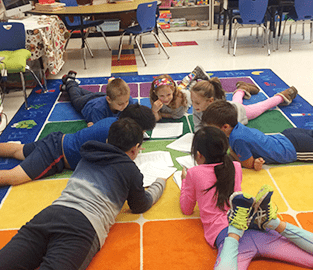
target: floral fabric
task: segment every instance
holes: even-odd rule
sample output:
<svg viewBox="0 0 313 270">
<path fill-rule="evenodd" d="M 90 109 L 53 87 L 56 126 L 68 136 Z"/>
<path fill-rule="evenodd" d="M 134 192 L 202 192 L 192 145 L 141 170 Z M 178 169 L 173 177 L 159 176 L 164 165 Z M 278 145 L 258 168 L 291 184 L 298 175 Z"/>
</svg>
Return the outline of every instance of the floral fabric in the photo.
<svg viewBox="0 0 313 270">
<path fill-rule="evenodd" d="M 31 56 L 30 60 L 34 60 L 38 59 L 42 57 L 45 69 L 48 69 L 50 73 L 54 75 L 58 73 L 64 64 L 63 55 L 66 41 L 69 36 L 67 29 L 62 20 L 58 16 L 52 15 L 54 16 L 40 16 L 37 21 L 38 24 L 46 25 L 41 28 L 26 31 L 26 48 L 31 52 Z M 46 26 L 47 24 L 50 26 Z"/>
</svg>

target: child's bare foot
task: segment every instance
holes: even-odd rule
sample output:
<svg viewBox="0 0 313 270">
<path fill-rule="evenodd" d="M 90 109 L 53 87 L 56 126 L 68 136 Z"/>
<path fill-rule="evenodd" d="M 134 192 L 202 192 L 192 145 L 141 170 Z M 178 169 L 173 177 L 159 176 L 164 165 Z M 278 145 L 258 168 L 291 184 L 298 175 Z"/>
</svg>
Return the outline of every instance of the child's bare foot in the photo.
<svg viewBox="0 0 313 270">
<path fill-rule="evenodd" d="M 296 88 L 293 86 L 291 86 L 291 87 L 275 95 L 280 95 L 283 99 L 284 101 L 278 105 L 282 106 L 286 106 L 292 103 L 293 99 L 297 96 L 298 92 Z"/>
</svg>

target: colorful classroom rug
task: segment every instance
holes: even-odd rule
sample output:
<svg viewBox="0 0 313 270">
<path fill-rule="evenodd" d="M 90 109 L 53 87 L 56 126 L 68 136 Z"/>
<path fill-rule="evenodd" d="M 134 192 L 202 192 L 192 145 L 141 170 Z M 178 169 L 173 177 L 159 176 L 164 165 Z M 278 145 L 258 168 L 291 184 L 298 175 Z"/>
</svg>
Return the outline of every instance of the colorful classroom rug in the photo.
<svg viewBox="0 0 313 270">
<path fill-rule="evenodd" d="M 89 265 L 88 270 L 109 269 L 157 270 L 162 269 L 213 269 L 217 253 L 205 241 L 197 206 L 192 216 L 186 216 L 181 213 L 179 205 L 180 190 L 171 176 L 162 197 L 150 210 L 143 214 L 131 214 L 126 203 L 116 219 L 116 223 L 112 228 L 105 244 Z M 313 173 L 313 164 L 296 162 L 288 165 L 266 166 L 259 172 L 243 169 L 242 189 L 254 196 L 263 184 L 271 184 L 274 188 L 273 200 L 277 206 L 282 217 L 287 221 L 313 232 L 313 199 L 311 195 L 313 184 L 311 177 Z M 15 141 L 26 143 L 39 139 L 54 131 L 61 131 L 69 134 L 87 126 L 80 115 L 74 111 L 65 93 L 58 92 L 60 80 L 48 80 L 49 93 L 42 94 L 35 89 L 28 99 L 31 109 L 27 111 L 22 106 L 0 137 L 0 142 Z M 72 172 L 66 171 L 53 177 L 14 187 L 0 187 L 0 248 L 4 246 L 16 233 L 19 228 L 59 196 Z M 313 107 L 299 95 L 290 106 L 274 108 L 256 119 L 249 122 L 248 126 L 257 128 L 264 132 L 271 133 L 278 132 L 293 126 L 312 128 Z M 263 100 L 289 87 L 272 71 L 268 69 L 256 70 L 220 71 L 209 72 L 211 76 L 219 77 L 227 93 L 227 98 L 231 100 L 231 94 L 235 89 L 235 83 L 239 80 L 255 83 L 261 90 L 259 94 L 244 102 L 248 104 Z M 151 82 L 156 75 L 146 76 L 121 76 L 129 84 L 132 97 L 142 104 L 150 106 L 148 95 Z M 170 151 L 175 168 L 182 170 L 176 158 L 188 154 L 166 148 L 174 139 L 150 140 L 143 143 L 144 152 L 159 151 Z M 252 262 L 249 269 L 303 269 L 286 263 L 260 258 Z M 82 87 L 91 91 L 105 91 L 108 78 L 80 78 Z M 183 133 L 193 132 L 191 109 L 188 114 L 178 121 L 183 123 Z M 7 159 L 0 159 L 0 169 L 8 169 L 17 165 L 18 161 Z M 181 74 L 170 74 L 175 81 L 180 81 L 187 73 Z"/>
<path fill-rule="evenodd" d="M 112 76 L 116 77 L 125 76 L 137 76 L 138 74 L 137 62 L 136 61 L 135 53 L 134 49 L 135 45 L 131 44 L 130 45 L 126 44 L 122 44 L 122 50 L 119 62 L 118 59 L 118 50 L 113 50 L 112 53 L 111 72 Z M 162 43 L 164 47 L 168 47 L 189 46 L 194 46 L 198 45 L 197 42 L 193 41 L 186 41 L 182 42 L 173 42 L 171 46 L 169 43 Z M 159 44 L 155 43 L 150 43 L 146 44 L 143 44 L 143 48 L 157 48 Z M 166 57 L 163 51 L 162 54 Z M 139 60 L 142 61 L 142 59 Z"/>
</svg>

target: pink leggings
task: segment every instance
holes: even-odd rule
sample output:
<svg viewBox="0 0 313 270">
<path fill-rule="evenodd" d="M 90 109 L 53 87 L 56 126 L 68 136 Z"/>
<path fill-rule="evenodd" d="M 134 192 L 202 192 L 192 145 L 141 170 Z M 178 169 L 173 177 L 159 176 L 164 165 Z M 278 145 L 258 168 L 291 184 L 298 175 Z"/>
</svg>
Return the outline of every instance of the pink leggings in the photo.
<svg viewBox="0 0 313 270">
<path fill-rule="evenodd" d="M 246 111 L 246 115 L 249 121 L 257 117 L 266 111 L 274 107 L 283 102 L 283 98 L 281 96 L 277 95 L 276 95 L 265 100 L 254 104 L 247 105 L 243 105 Z M 238 89 L 236 92 L 233 96 L 232 101 L 242 104 L 243 102 L 243 98 L 245 94 L 243 90 Z"/>
</svg>

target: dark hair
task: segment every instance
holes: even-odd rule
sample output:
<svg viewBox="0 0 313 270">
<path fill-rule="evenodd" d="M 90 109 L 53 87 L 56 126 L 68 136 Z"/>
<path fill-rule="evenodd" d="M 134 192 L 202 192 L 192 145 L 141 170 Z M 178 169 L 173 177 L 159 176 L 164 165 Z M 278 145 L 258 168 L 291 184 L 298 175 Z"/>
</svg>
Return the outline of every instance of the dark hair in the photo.
<svg viewBox="0 0 313 270">
<path fill-rule="evenodd" d="M 146 106 L 137 104 L 132 104 L 127 106 L 121 113 L 118 119 L 122 119 L 128 117 L 134 120 L 141 126 L 142 130 L 151 130 L 155 127 L 156 123 L 156 120 L 154 115 L 151 109 Z"/>
<path fill-rule="evenodd" d="M 209 80 L 203 80 L 198 82 L 192 87 L 191 91 L 198 93 L 207 98 L 209 98 L 213 97 L 215 101 L 216 100 L 226 100 L 226 95 L 224 89 L 223 90 L 220 80 L 216 77 L 214 77 Z"/>
<path fill-rule="evenodd" d="M 108 143 L 109 143 L 119 148 L 123 151 L 126 152 L 139 143 L 139 145 L 141 145 L 143 141 L 143 130 L 135 120 L 128 118 L 122 118 L 124 119 L 120 119 L 112 124 L 109 130 L 108 139 Z"/>
<path fill-rule="evenodd" d="M 116 97 L 125 95 L 130 94 L 130 89 L 128 85 L 124 80 L 119 78 L 115 78 L 107 84 L 106 91 L 106 95 L 112 100 L 116 99 Z"/>
<path fill-rule="evenodd" d="M 229 196 L 234 192 L 235 174 L 235 170 L 234 165 L 230 157 L 227 152 L 229 146 L 227 137 L 220 129 L 213 127 L 209 126 L 207 127 L 203 127 L 195 133 L 193 140 L 191 151 L 192 155 L 195 159 L 198 151 L 204 156 L 205 160 L 205 164 L 223 163 L 214 167 L 215 174 L 217 179 L 214 185 L 204 190 L 204 192 L 208 192 L 215 187 L 216 189 L 214 196 L 216 199 L 216 206 L 224 212 L 225 203 L 229 207 Z"/>
<path fill-rule="evenodd" d="M 202 120 L 201 121 L 202 125 L 210 124 L 215 125 L 219 127 L 221 127 L 226 124 L 228 124 L 232 127 L 236 126 L 238 122 L 237 117 L 237 111 L 235 107 L 230 103 L 226 101 L 221 100 L 217 100 L 217 101 L 211 103 L 204 112 L 202 116 Z"/>
</svg>

